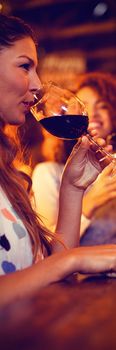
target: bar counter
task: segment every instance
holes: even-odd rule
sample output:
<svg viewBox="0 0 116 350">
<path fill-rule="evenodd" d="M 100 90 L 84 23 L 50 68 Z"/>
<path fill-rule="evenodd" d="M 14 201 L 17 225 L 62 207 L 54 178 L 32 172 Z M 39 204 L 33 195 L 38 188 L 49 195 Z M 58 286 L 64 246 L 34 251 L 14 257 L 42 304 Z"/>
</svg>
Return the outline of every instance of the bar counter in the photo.
<svg viewBox="0 0 116 350">
<path fill-rule="evenodd" d="M 47 287 L 35 294 L 30 298 L 20 300 L 16 300 L 11 304 L 4 307 L 0 312 L 0 344 L 1 350 L 74 350 L 116 350 L 116 279 L 103 276 L 84 276 L 75 281 L 65 281 L 51 285 Z"/>
</svg>

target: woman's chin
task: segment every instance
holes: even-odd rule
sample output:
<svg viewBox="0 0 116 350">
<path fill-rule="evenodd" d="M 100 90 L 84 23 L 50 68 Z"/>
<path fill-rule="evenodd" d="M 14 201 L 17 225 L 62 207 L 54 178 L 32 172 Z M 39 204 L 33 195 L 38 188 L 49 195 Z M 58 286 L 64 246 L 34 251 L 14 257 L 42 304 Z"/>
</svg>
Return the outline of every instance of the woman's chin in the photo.
<svg viewBox="0 0 116 350">
<path fill-rule="evenodd" d="M 25 114 L 23 113 L 19 115 L 15 115 L 15 119 L 14 117 L 9 123 L 13 125 L 20 125 L 24 123 L 25 123 Z"/>
</svg>

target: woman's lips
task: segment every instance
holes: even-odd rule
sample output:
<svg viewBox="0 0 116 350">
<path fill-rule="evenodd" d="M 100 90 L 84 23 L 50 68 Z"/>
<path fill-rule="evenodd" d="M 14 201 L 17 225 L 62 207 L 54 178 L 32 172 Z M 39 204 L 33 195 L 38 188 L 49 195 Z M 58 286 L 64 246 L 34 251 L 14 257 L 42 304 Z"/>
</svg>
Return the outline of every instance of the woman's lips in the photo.
<svg viewBox="0 0 116 350">
<path fill-rule="evenodd" d="M 29 102 L 22 102 L 23 108 L 25 112 L 28 112 L 33 104 L 33 101 Z"/>
<path fill-rule="evenodd" d="M 90 122 L 89 124 L 89 128 L 94 129 L 98 129 L 102 127 L 103 125 L 104 124 L 100 121 L 96 122 Z"/>
</svg>

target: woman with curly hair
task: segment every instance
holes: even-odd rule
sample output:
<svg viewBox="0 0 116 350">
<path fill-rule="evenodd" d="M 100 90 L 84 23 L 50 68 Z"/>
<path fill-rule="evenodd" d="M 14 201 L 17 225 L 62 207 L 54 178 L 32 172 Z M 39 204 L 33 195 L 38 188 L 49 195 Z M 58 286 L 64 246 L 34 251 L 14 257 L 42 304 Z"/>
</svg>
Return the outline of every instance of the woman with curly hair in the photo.
<svg viewBox="0 0 116 350">
<path fill-rule="evenodd" d="M 90 245 L 108 243 L 116 243 L 116 221 L 115 217 L 116 205 L 116 179 L 111 177 L 110 172 L 104 169 L 92 186 L 86 191 L 83 200 L 83 213 L 81 225 L 81 235 L 84 235 L 81 239 L 81 245 Z M 88 110 L 89 122 L 89 128 L 92 133 L 98 137 L 103 137 L 106 141 L 107 144 L 111 143 L 112 144 L 114 156 L 116 151 L 116 79 L 112 74 L 99 72 L 94 72 L 90 73 L 87 73 L 83 75 L 79 83 L 77 94 L 82 101 L 86 104 Z"/>
<path fill-rule="evenodd" d="M 116 78 L 112 74 L 99 72 L 93 72 L 91 73 L 87 73 L 82 76 L 79 82 L 77 94 L 87 106 L 88 113 L 89 117 L 89 126 L 91 130 L 94 128 L 97 136 L 105 138 L 107 143 L 112 142 L 113 148 L 114 153 L 116 150 Z"/>
</svg>

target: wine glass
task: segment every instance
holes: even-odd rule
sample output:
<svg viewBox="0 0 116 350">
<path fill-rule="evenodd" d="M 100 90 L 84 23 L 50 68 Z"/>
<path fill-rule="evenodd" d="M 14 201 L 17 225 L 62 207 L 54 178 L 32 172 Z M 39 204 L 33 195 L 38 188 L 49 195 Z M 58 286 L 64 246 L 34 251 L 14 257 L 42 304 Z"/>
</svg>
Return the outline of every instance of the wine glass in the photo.
<svg viewBox="0 0 116 350">
<path fill-rule="evenodd" d="M 96 152 L 101 152 L 102 156 L 98 161 L 102 161 L 108 158 L 108 160 L 116 162 L 116 159 L 108 152 L 102 147 L 97 144 L 89 133 L 88 128 L 89 121 L 87 111 L 87 106 L 74 94 L 70 91 L 57 85 L 52 82 L 43 85 L 43 88 L 39 92 L 39 94 L 35 96 L 36 103 L 29 109 L 33 115 L 48 132 L 57 137 L 66 140 L 75 140 L 79 138 L 83 135 L 86 135 L 91 142 L 96 146 Z"/>
</svg>

